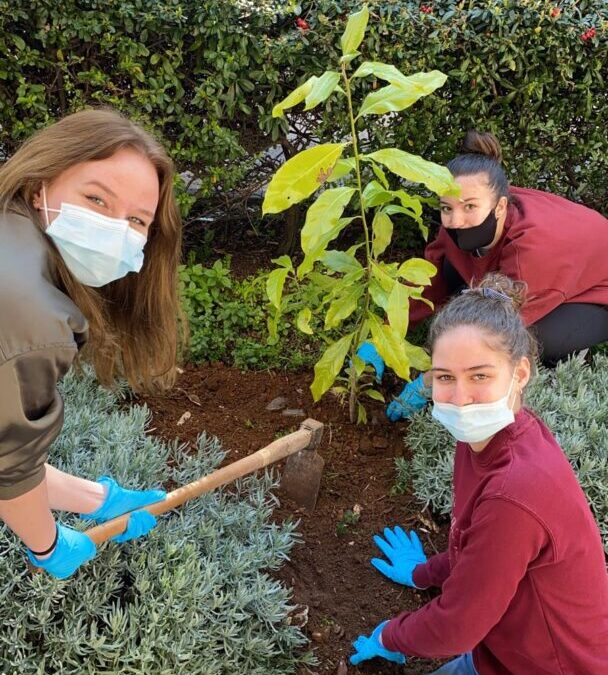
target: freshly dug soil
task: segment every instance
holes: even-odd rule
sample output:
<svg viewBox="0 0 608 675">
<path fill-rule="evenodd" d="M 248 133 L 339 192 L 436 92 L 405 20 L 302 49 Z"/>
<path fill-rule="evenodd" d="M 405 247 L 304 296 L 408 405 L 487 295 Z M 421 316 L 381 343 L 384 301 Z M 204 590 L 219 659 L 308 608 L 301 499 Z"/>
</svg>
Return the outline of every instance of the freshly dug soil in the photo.
<svg viewBox="0 0 608 675">
<path fill-rule="evenodd" d="M 367 634 L 381 621 L 406 610 L 415 610 L 430 600 L 434 594 L 397 585 L 384 578 L 369 563 L 370 558 L 380 554 L 371 538 L 386 526 L 399 524 L 418 531 L 428 555 L 444 549 L 447 541 L 447 524 L 436 524 L 428 511 L 420 512 L 420 505 L 411 495 L 392 495 L 395 478 L 394 459 L 408 452 L 403 439 L 406 425 L 389 423 L 384 414 L 384 405 L 373 401 L 368 408 L 370 422 L 365 426 L 350 425 L 347 409 L 330 393 L 314 405 L 309 390 L 312 373 L 242 372 L 219 363 L 203 366 L 188 366 L 180 376 L 176 387 L 168 396 L 140 398 L 152 411 L 152 432 L 164 438 L 194 444 L 201 431 L 218 437 L 229 454 L 227 461 L 232 462 L 265 446 L 281 435 L 297 430 L 307 416 L 325 423 L 324 436 L 320 449 L 325 465 L 317 506 L 313 513 L 306 513 L 279 495 L 282 504 L 275 512 L 276 521 L 297 517 L 302 542 L 294 547 L 290 559 L 276 575 L 293 589 L 293 620 L 303 627 L 319 660 L 319 666 L 310 672 L 321 674 L 419 674 L 432 672 L 441 663 L 411 658 L 404 668 L 377 658 L 356 668 L 348 663 L 352 641 L 360 634 Z M 266 406 L 280 397 L 286 399 L 276 404 L 280 410 L 268 410 Z"/>
</svg>

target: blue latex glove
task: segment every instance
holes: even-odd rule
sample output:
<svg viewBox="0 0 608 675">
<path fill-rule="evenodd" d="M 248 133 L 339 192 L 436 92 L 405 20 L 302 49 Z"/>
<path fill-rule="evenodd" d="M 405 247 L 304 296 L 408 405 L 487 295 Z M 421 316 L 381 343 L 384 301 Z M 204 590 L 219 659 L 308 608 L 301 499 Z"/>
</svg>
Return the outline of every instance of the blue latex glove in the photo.
<svg viewBox="0 0 608 675">
<path fill-rule="evenodd" d="M 129 490 L 121 487 L 111 478 L 107 476 L 102 476 L 97 481 L 107 488 L 106 498 L 101 506 L 94 512 L 80 515 L 81 519 L 92 520 L 102 523 L 118 516 L 142 507 L 166 499 L 166 492 L 162 490 L 149 490 L 145 491 Z M 137 511 L 130 516 L 126 530 L 121 534 L 111 538 L 112 541 L 122 543 L 146 534 L 156 525 L 156 519 L 153 515 L 143 511 Z"/>
<path fill-rule="evenodd" d="M 376 545 L 389 560 L 391 564 L 380 558 L 373 558 L 370 563 L 383 574 L 394 582 L 417 588 L 413 581 L 412 574 L 417 565 L 425 563 L 427 559 L 417 533 L 412 530 L 409 535 L 401 527 L 397 526 L 392 530 L 388 527 L 384 529 L 384 539 L 376 534 L 373 539 Z"/>
<path fill-rule="evenodd" d="M 74 573 L 79 566 L 93 558 L 96 554 L 96 546 L 88 536 L 82 533 L 57 523 L 58 534 L 56 546 L 52 553 L 48 558 L 40 560 L 33 555 L 31 551 L 27 550 L 28 559 L 35 566 L 43 569 L 56 578 L 65 579 Z"/>
<path fill-rule="evenodd" d="M 356 651 L 350 658 L 351 665 L 357 665 L 361 662 L 378 656 L 401 665 L 405 664 L 406 658 L 403 654 L 385 649 L 380 642 L 380 636 L 384 627 L 389 621 L 384 621 L 376 627 L 370 637 L 360 635 L 352 644 Z"/>
<path fill-rule="evenodd" d="M 406 384 L 399 396 L 388 405 L 386 410 L 386 414 L 389 420 L 393 422 L 403 419 L 407 419 L 426 406 L 429 400 L 427 396 L 427 387 L 425 387 L 422 373 L 414 380 Z"/>
<path fill-rule="evenodd" d="M 385 366 L 385 362 L 377 351 L 373 343 L 366 341 L 359 348 L 356 354 L 361 359 L 367 364 L 372 365 L 376 372 L 376 380 L 379 384 L 383 377 Z"/>
<path fill-rule="evenodd" d="M 111 541 L 119 543 L 123 543 L 147 534 L 156 526 L 157 521 L 154 515 L 144 511 L 136 511 L 130 515 L 127 527 L 122 534 L 111 537 Z"/>
</svg>

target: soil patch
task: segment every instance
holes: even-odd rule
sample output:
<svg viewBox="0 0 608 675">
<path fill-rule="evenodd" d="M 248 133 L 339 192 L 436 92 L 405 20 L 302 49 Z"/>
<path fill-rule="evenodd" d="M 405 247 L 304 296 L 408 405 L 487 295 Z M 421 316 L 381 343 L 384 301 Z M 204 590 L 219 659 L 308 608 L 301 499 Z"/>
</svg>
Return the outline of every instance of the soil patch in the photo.
<svg viewBox="0 0 608 675">
<path fill-rule="evenodd" d="M 152 432 L 169 440 L 179 438 L 182 442 L 194 444 L 200 432 L 218 437 L 229 454 L 227 461 L 234 461 L 268 444 L 281 435 L 297 430 L 305 417 L 312 417 L 326 424 L 320 451 L 326 461 L 317 507 L 311 515 L 284 500 L 273 516 L 278 521 L 294 517 L 300 520 L 299 531 L 303 542 L 294 547 L 290 559 L 277 574 L 293 591 L 293 621 L 302 623 L 320 662 L 314 673 L 342 675 L 360 673 L 384 675 L 400 673 L 419 674 L 430 672 L 441 663 L 411 658 L 404 668 L 377 658 L 356 668 L 348 663 L 352 641 L 360 634 L 367 634 L 381 621 L 406 610 L 415 610 L 430 600 L 434 594 L 397 585 L 384 578 L 370 565 L 369 559 L 379 554 L 371 538 L 386 526 L 400 525 L 418 530 L 428 555 L 446 548 L 447 524 L 437 525 L 427 511 L 421 513 L 419 504 L 411 495 L 391 495 L 395 478 L 394 459 L 406 452 L 403 424 L 392 424 L 385 417 L 383 404 L 373 402 L 368 411 L 371 422 L 364 428 L 349 424 L 347 410 L 330 394 L 314 405 L 308 388 L 312 378 L 311 372 L 244 372 L 219 364 L 188 366 L 180 376 L 176 387 L 168 396 L 140 398 L 152 411 Z M 281 410 L 267 410 L 267 405 L 279 397 L 284 397 Z"/>
</svg>

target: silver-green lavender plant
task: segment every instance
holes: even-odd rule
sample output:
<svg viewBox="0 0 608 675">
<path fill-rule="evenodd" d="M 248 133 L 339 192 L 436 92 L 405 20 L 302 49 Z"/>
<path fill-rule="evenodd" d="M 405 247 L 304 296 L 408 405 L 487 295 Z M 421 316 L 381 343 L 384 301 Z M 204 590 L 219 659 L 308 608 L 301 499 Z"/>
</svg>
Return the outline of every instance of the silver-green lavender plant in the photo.
<svg viewBox="0 0 608 675">
<path fill-rule="evenodd" d="M 22 546 L 6 528 L 0 529 L 0 625 L 0 671 L 1 675 L 110 673 L 121 674 L 172 675 L 183 672 L 192 675 L 261 675 L 294 673 L 302 663 L 312 663 L 312 656 L 303 649 L 307 641 L 300 630 L 288 624 L 290 591 L 266 573 L 281 566 L 295 540 L 294 524 L 275 525 L 268 521 L 275 501 L 270 492 L 276 483 L 269 473 L 241 480 L 229 490 L 215 491 L 187 504 L 183 509 L 160 517 L 158 527 L 146 538 L 125 545 L 105 544 L 94 560 L 65 582 L 27 571 Z M 62 385 L 66 406 L 66 426 L 50 452 L 50 462 L 63 469 L 91 479 L 108 472 L 128 487 L 143 487 L 186 483 L 215 469 L 225 456 L 217 440 L 201 435 L 196 449 L 188 453 L 175 443 L 169 445 L 144 433 L 150 414 L 145 407 L 119 407 L 119 395 L 100 389 L 88 372 L 83 377 L 67 376 Z M 75 517 L 62 514 L 61 520 L 73 527 L 83 527 Z"/>
</svg>

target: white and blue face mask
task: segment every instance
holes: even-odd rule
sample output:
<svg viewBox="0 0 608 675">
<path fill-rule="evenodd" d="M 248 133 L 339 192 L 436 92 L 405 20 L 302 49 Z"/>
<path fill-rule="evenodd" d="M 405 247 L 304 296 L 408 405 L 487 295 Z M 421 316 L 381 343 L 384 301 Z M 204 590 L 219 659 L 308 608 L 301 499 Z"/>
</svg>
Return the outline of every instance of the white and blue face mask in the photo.
<svg viewBox="0 0 608 675">
<path fill-rule="evenodd" d="M 97 213 L 89 209 L 62 202 L 60 210 L 47 208 L 46 192 L 43 186 L 44 207 L 47 223 L 46 234 L 53 240 L 69 270 L 80 283 L 93 287 L 100 287 L 125 276 L 130 272 L 137 272 L 141 269 L 144 259 L 143 249 L 147 241 L 146 236 L 134 230 L 129 224 L 127 220 L 111 218 Z M 49 212 L 55 212 L 59 214 L 50 224 Z"/>
<path fill-rule="evenodd" d="M 487 439 L 514 422 L 514 413 L 510 401 L 515 378 L 514 374 L 505 396 L 493 402 L 458 406 L 453 404 L 434 402 L 432 415 L 439 423 L 443 425 L 456 440 L 469 443 L 478 443 Z"/>
</svg>

